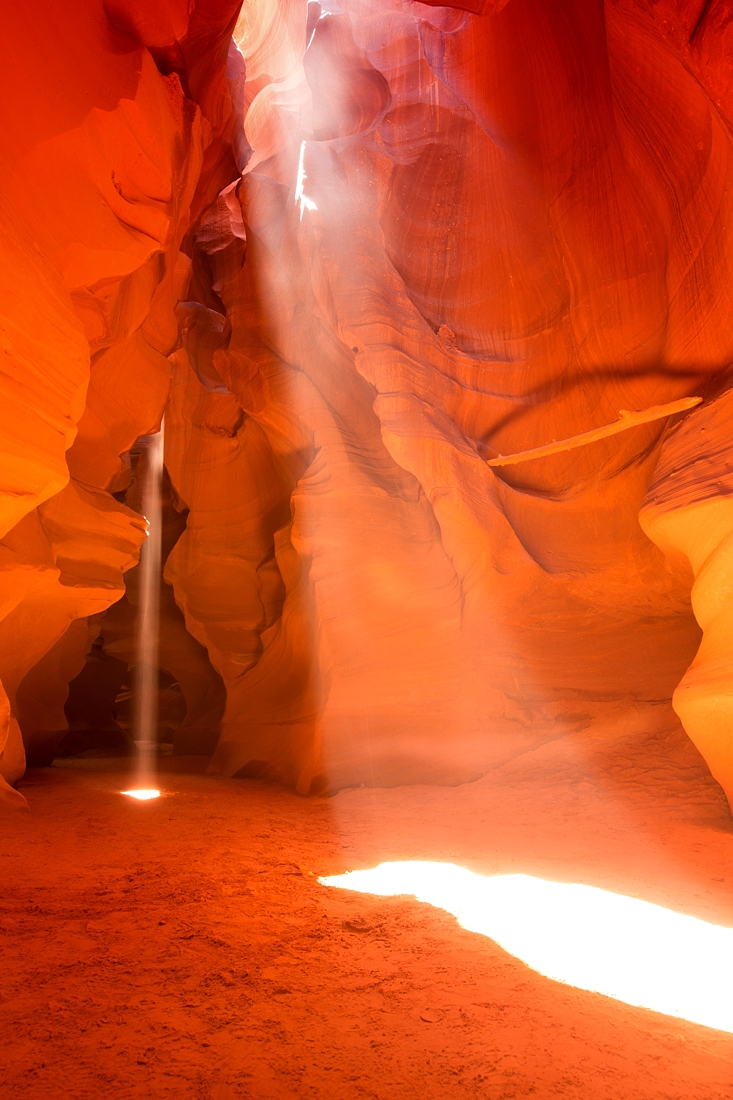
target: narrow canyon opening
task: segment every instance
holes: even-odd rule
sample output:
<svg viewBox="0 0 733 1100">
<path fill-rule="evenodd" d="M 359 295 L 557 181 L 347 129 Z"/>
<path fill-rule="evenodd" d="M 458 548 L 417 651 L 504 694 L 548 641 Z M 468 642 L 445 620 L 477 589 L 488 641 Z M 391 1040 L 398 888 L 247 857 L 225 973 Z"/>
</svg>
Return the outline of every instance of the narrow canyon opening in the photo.
<svg viewBox="0 0 733 1100">
<path fill-rule="evenodd" d="M 733 450 L 733 16 L 723 0 L 45 0 L 2 6 L 0 199 L 0 764 L 3 1098 L 219 1100 L 575 1097 L 579 1100 L 728 1100 L 733 1090 Z"/>
</svg>

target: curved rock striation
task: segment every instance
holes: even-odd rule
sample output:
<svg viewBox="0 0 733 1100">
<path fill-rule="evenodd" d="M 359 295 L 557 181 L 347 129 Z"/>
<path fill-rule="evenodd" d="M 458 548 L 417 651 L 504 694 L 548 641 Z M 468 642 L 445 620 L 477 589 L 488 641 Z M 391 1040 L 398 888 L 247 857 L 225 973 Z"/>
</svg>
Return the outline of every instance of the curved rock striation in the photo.
<svg viewBox="0 0 733 1100">
<path fill-rule="evenodd" d="M 659 463 L 640 516 L 644 530 L 674 563 L 693 572 L 692 607 L 703 634 L 699 651 L 673 694 L 673 705 L 685 728 L 733 805 L 733 680 L 730 673 L 733 666 L 733 462 L 729 441 L 733 412 L 733 394 L 729 390 L 673 428 L 665 439 Z"/>
<path fill-rule="evenodd" d="M 0 170 L 7 370 L 0 371 L 1 503 L 0 670 L 8 702 L 0 720 L 0 772 L 12 783 L 24 768 L 19 722 L 30 753 L 45 760 L 63 735 L 65 686 L 101 628 L 110 657 L 134 664 L 135 562 L 144 531 L 133 483 L 134 442 L 166 420 L 167 532 L 161 663 L 189 692 L 179 745 L 209 745 L 226 701 L 212 768 L 227 774 L 271 776 L 306 794 L 355 784 L 458 783 L 561 735 L 583 750 L 583 728 L 611 722 L 671 724 L 670 696 L 691 736 L 733 798 L 733 755 L 724 733 L 728 703 L 726 396 L 733 345 L 733 160 L 730 26 L 717 8 L 670 0 L 470 0 L 448 4 L 392 0 L 246 0 L 197 3 L 94 0 L 82 7 L 44 0 L 45 34 L 22 7 L 8 14 L 3 123 L 8 158 Z M 701 395 L 706 402 L 676 425 L 656 419 L 612 436 L 596 431 L 620 415 Z M 490 460 L 595 432 L 589 444 L 492 468 Z"/>
<path fill-rule="evenodd" d="M 232 112 L 224 70 L 237 5 L 215 0 L 199 5 L 192 17 L 187 4 L 142 5 L 133 0 L 111 0 L 75 5 L 46 0 L 40 8 L 17 5 L 4 13 L 0 73 L 4 157 L 0 172 L 4 362 L 0 377 L 0 427 L 3 459 L 0 486 L 3 580 L 0 626 L 0 676 L 9 702 L 0 719 L 0 774 L 11 784 L 23 773 L 24 753 L 18 718 L 32 757 L 45 759 L 65 729 L 63 709 L 68 681 L 83 664 L 90 638 L 89 623 L 124 593 L 123 573 L 135 564 L 146 525 L 137 513 L 115 499 L 131 482 L 129 451 L 137 437 L 156 428 L 168 398 L 171 370 L 167 357 L 179 341 L 174 309 L 188 278 L 191 263 L 179 249 L 195 210 L 208 202 L 206 187 L 219 191 L 235 171 L 231 143 Z M 202 191 L 197 189 L 207 153 L 213 163 Z"/>
<path fill-rule="evenodd" d="M 245 132 L 252 152 L 238 189 L 248 246 L 244 268 L 215 273 L 219 306 L 200 288 L 200 305 L 212 310 L 207 365 L 264 433 L 290 499 L 291 520 L 272 534 L 285 595 L 280 619 L 262 632 L 258 662 L 227 681 L 228 705 L 214 767 L 230 773 L 275 774 L 305 792 L 353 783 L 458 782 L 482 773 L 493 761 L 603 717 L 611 703 L 658 712 L 691 658 L 698 639 L 683 581 L 639 529 L 637 516 L 657 458 L 663 421 L 572 452 L 492 472 L 485 460 L 587 431 L 616 419 L 620 409 L 641 409 L 692 395 L 718 377 L 731 358 L 729 285 L 731 144 L 726 119 L 659 28 L 639 6 L 521 1 L 468 8 L 347 0 L 337 6 L 313 5 L 305 35 L 301 11 L 275 2 L 244 10 L 238 34 L 247 69 Z"/>
</svg>

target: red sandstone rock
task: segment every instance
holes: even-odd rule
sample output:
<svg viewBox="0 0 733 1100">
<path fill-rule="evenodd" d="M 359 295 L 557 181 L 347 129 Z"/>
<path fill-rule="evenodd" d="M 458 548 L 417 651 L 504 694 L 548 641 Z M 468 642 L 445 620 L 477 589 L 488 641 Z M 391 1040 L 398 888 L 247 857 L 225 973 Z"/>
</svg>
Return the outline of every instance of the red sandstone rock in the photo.
<svg viewBox="0 0 733 1100">
<path fill-rule="evenodd" d="M 730 550 L 733 533 L 733 467 L 729 444 L 733 397 L 730 390 L 671 429 L 664 441 L 661 456 L 641 514 L 642 527 L 673 563 L 693 572 L 692 607 L 703 634 L 702 644 L 673 696 L 673 706 L 733 806 L 733 746 L 730 733 L 733 698 L 730 669 L 733 656 L 733 616 Z"/>
<path fill-rule="evenodd" d="M 3 617 L 0 626 L 0 674 L 12 707 L 0 720 L 0 773 L 12 783 L 24 770 L 17 715 L 22 715 L 30 746 L 63 732 L 64 682 L 81 666 L 88 643 L 86 620 L 119 599 L 124 590 L 122 573 L 134 565 L 144 528 L 141 518 L 110 495 L 130 484 L 128 452 L 136 438 L 159 424 L 170 386 L 168 355 L 179 339 L 174 309 L 188 277 L 189 263 L 180 253 L 207 141 L 217 140 L 220 157 L 224 130 L 218 115 L 209 122 L 181 89 L 190 66 L 172 65 L 154 51 L 180 42 L 179 54 L 190 47 L 190 35 L 227 52 L 226 24 L 235 16 L 235 5 L 202 4 L 189 30 L 188 5 L 148 6 L 122 0 L 73 6 L 48 0 L 42 11 L 18 6 L 4 13 L 0 72 L 4 158 L 0 171 L 2 210 L 4 344 L 7 366 L 0 375 L 0 429 L 4 435 L 0 490 L 4 564 Z M 209 75 L 207 94 L 224 85 L 221 59 L 199 56 Z"/>
<path fill-rule="evenodd" d="M 702 406 L 675 435 L 656 422 L 566 453 L 491 470 L 486 460 L 592 430 L 631 410 L 722 390 L 732 358 L 733 152 L 728 25 L 680 0 L 662 0 L 651 10 L 633 0 L 474 0 L 447 5 L 378 0 L 246 2 L 231 46 L 237 4 L 227 0 L 188 5 L 106 0 L 83 9 L 47 0 L 42 40 L 24 8 L 8 13 L 2 193 L 10 371 L 0 375 L 5 520 L 0 669 L 10 703 L 0 738 L 0 772 L 12 781 L 23 771 L 17 716 L 29 744 L 50 744 L 63 730 L 64 680 L 84 659 L 86 621 L 120 598 L 143 533 L 139 515 L 116 500 L 131 484 L 131 446 L 166 416 L 166 463 L 175 507 L 187 522 L 166 560 L 161 663 L 191 683 L 188 721 L 210 723 L 218 683 L 202 651 L 225 683 L 228 702 L 212 767 L 228 774 L 270 774 L 304 793 L 352 784 L 466 781 L 501 760 L 621 712 L 652 722 L 681 679 L 674 705 L 717 776 L 733 791 L 723 711 L 708 700 L 727 696 L 727 613 L 702 559 L 728 532 L 719 479 L 699 478 L 700 463 L 724 460 L 692 428 L 710 415 L 722 440 L 724 418 Z M 132 664 L 135 577 L 106 620 L 109 650 Z M 690 477 L 708 485 L 704 504 L 679 496 L 668 467 L 683 440 Z M 691 671 L 681 680 L 699 642 L 682 555 L 698 574 L 692 602 L 706 638 Z"/>
<path fill-rule="evenodd" d="M 640 704 L 668 694 L 691 656 L 695 638 L 682 586 L 638 529 L 637 513 L 656 458 L 660 424 L 570 454 L 491 473 L 484 459 L 595 428 L 630 410 L 684 396 L 722 369 L 732 349 L 726 290 L 712 274 L 713 260 L 728 248 L 727 131 L 707 96 L 641 12 L 594 5 L 516 2 L 483 17 L 411 6 L 350 5 L 317 21 L 300 77 L 286 8 L 271 7 L 268 31 L 242 41 L 249 72 L 258 73 L 265 52 L 273 82 L 255 93 L 245 124 L 253 153 L 240 194 L 249 243 L 245 269 L 220 291 L 233 334 L 211 359 L 247 413 L 261 424 L 292 487 L 293 523 L 274 538 L 286 590 L 283 614 L 256 667 L 232 686 L 215 766 L 230 772 L 268 768 L 302 789 L 356 782 L 461 781 L 486 769 L 492 759 L 557 734 L 556 702 L 592 717 L 612 697 Z M 387 113 L 369 109 L 356 123 L 343 67 L 349 49 L 384 78 L 391 92 Z M 341 117 L 313 72 L 341 80 Z M 706 180 L 705 190 L 689 191 L 692 177 Z M 273 41 L 279 42 L 280 70 L 273 65 Z M 653 98 L 664 80 L 665 104 Z"/>
</svg>

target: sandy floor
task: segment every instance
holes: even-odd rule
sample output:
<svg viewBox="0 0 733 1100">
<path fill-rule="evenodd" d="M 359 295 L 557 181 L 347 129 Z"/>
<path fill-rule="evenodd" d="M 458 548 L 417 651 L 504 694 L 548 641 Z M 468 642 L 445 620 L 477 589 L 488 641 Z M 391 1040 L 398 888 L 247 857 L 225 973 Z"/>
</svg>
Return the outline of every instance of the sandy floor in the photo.
<svg viewBox="0 0 733 1100">
<path fill-rule="evenodd" d="M 405 898 L 381 899 L 326 889 L 315 876 L 402 858 L 446 859 L 485 872 L 518 870 L 557 880 L 585 882 L 644 898 L 715 922 L 733 925 L 733 823 L 721 793 L 681 734 L 626 743 L 565 740 L 543 748 L 470 787 L 346 791 L 331 799 L 305 800 L 257 782 L 204 777 L 196 760 L 161 760 L 163 799 L 142 805 L 119 796 L 127 781 L 124 761 L 75 759 L 30 772 L 22 787 L 33 813 L 3 816 L 0 867 L 2 952 L 0 1095 L 6 1100 L 165 1098 L 214 1100 L 304 1097 L 443 1100 L 450 1097 L 704 1100 L 733 1097 L 733 1036 L 625 1005 L 542 978 L 481 936 L 465 932 L 448 914 Z"/>
</svg>

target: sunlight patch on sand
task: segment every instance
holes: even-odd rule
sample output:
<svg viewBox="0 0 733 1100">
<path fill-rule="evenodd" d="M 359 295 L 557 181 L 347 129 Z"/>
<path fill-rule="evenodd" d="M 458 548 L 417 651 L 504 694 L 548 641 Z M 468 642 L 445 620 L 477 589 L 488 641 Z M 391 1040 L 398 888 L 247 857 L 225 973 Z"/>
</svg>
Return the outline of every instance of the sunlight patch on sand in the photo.
<svg viewBox="0 0 733 1100">
<path fill-rule="evenodd" d="M 632 897 L 616 894 L 594 886 L 553 882 L 522 874 L 483 876 L 450 863 L 407 861 L 384 863 L 372 869 L 319 878 L 323 885 L 383 896 L 409 895 L 452 913 L 464 929 L 485 935 L 540 974 L 583 990 L 596 992 L 626 1003 L 733 1033 L 733 930 Z"/>
</svg>

